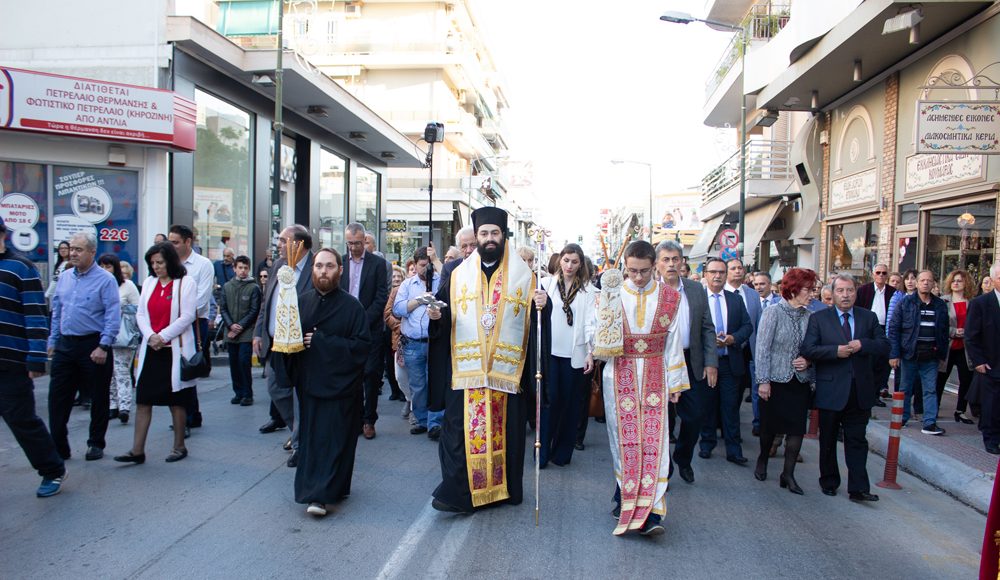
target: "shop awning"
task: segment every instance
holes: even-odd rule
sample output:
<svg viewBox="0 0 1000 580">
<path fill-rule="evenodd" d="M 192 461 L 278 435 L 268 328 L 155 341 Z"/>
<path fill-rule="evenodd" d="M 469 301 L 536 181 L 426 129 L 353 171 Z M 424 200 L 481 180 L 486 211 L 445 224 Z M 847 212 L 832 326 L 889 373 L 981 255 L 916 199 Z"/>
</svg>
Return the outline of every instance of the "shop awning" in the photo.
<svg viewBox="0 0 1000 580">
<path fill-rule="evenodd" d="M 407 201 L 387 200 L 386 219 L 399 219 L 417 222 L 426 222 L 428 218 L 428 201 Z M 454 218 L 454 201 L 433 201 L 433 221 L 438 222 L 451 222 Z"/>
<path fill-rule="evenodd" d="M 711 249 L 725 214 L 721 214 L 704 223 L 701 232 L 691 250 L 688 257 L 690 262 L 697 262 L 702 260 L 707 257 Z"/>
<path fill-rule="evenodd" d="M 754 251 L 760 242 L 767 230 L 782 207 L 782 201 L 776 200 L 746 213 L 745 217 L 746 221 L 744 229 L 745 240 L 744 241 L 744 255 L 752 257 Z"/>
</svg>

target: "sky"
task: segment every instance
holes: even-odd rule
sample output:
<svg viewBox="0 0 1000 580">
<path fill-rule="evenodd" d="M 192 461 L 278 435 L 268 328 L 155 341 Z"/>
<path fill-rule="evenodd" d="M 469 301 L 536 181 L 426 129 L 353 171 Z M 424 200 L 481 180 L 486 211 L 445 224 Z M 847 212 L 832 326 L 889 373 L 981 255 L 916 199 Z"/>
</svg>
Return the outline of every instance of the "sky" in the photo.
<svg viewBox="0 0 1000 580">
<path fill-rule="evenodd" d="M 639 164 L 612 165 L 612 159 L 642 161 L 653 165 L 653 192 L 658 194 L 688 191 L 736 149 L 736 131 L 707 127 L 703 124 L 704 84 L 721 57 L 731 35 L 709 29 L 704 24 L 676 25 L 658 20 L 666 10 L 678 10 L 704 17 L 705 0 L 622 0 L 600 3 L 560 0 L 478 0 L 479 23 L 501 76 L 505 79 L 510 107 L 505 116 L 512 158 L 533 160 L 537 208 L 535 220 L 551 231 L 557 244 L 595 235 L 599 208 L 626 205 L 648 206 L 649 185 L 647 167 Z"/>
</svg>

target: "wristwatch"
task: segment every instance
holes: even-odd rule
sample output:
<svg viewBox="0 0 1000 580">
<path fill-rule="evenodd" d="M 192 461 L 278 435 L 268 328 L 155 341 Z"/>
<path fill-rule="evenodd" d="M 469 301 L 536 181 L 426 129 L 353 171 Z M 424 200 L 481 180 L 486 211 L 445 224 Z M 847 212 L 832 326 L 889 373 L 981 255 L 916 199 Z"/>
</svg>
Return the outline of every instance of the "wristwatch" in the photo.
<svg viewBox="0 0 1000 580">
<path fill-rule="evenodd" d="M 107 353 L 109 353 L 111 350 L 111 346 L 102 344 L 98 346 Z"/>
</svg>

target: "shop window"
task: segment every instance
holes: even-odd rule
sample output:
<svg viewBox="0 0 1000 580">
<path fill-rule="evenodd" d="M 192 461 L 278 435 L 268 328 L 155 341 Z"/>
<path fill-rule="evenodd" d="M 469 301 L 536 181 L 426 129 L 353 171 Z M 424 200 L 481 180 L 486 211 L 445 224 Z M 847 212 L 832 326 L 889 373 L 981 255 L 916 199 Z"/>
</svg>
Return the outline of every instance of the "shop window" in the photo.
<svg viewBox="0 0 1000 580">
<path fill-rule="evenodd" d="M 927 233 L 924 266 L 935 273 L 940 281 L 951 271 L 957 269 L 964 269 L 970 272 L 977 286 L 983 276 L 988 276 L 989 267 L 993 263 L 996 207 L 996 201 L 982 202 L 932 210 L 927 212 Z"/>
<path fill-rule="evenodd" d="M 249 255 L 251 248 L 251 183 L 253 172 L 251 152 L 251 115 L 227 102 L 199 90 L 195 94 L 197 109 L 197 150 L 194 155 L 194 192 L 193 201 L 196 242 L 202 254 L 212 260 L 221 259 L 224 247 L 232 248 L 239 255 Z"/>
<path fill-rule="evenodd" d="M 56 260 L 54 254 L 50 256 L 49 249 L 47 187 L 46 165 L 0 161 L 0 214 L 8 230 L 6 243 L 28 257 L 35 262 L 43 281 L 47 283 L 51 273 L 50 264 L 54 267 Z"/>
<path fill-rule="evenodd" d="M 378 239 L 379 233 L 378 208 L 379 174 L 366 168 L 358 166 L 357 170 L 356 193 L 356 208 L 354 220 L 364 226 L 368 232 L 373 233 Z"/>
<path fill-rule="evenodd" d="M 864 221 L 837 225 L 829 227 L 829 245 L 830 249 L 828 267 L 829 273 L 844 273 L 854 275 L 862 284 L 870 281 L 871 272 L 878 260 L 877 246 L 878 242 L 878 220 L 868 220 Z"/>
<path fill-rule="evenodd" d="M 914 203 L 910 203 L 899 206 L 897 212 L 897 226 L 915 225 L 918 223 L 919 213 L 919 205 Z"/>
<path fill-rule="evenodd" d="M 345 210 L 346 170 L 346 160 L 325 149 L 321 149 L 320 158 L 319 225 L 319 241 L 320 247 L 331 247 L 340 251 L 344 251 L 344 231 L 346 226 L 344 222 Z"/>
</svg>

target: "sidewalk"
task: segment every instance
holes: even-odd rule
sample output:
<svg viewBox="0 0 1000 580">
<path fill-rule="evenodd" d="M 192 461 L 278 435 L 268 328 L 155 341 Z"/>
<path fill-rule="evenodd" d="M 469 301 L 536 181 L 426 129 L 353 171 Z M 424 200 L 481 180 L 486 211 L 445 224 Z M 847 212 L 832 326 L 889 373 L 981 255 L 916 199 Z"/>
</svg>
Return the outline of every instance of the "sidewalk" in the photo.
<svg viewBox="0 0 1000 580">
<path fill-rule="evenodd" d="M 986 453 L 977 424 L 967 425 L 954 421 L 954 412 L 958 397 L 946 389 L 938 416 L 938 425 L 946 431 L 945 436 L 922 435 L 920 421 L 912 418 L 902 430 L 899 457 L 899 468 L 943 490 L 957 499 L 984 514 L 988 511 L 999 457 Z M 891 412 L 891 400 L 884 400 L 888 406 L 873 408 L 867 435 L 871 451 L 884 457 L 888 446 L 889 427 Z M 879 474 L 871 473 L 873 483 L 881 478 Z M 883 490 L 887 494 L 893 491 Z M 966 415 L 972 417 L 967 410 Z"/>
</svg>

